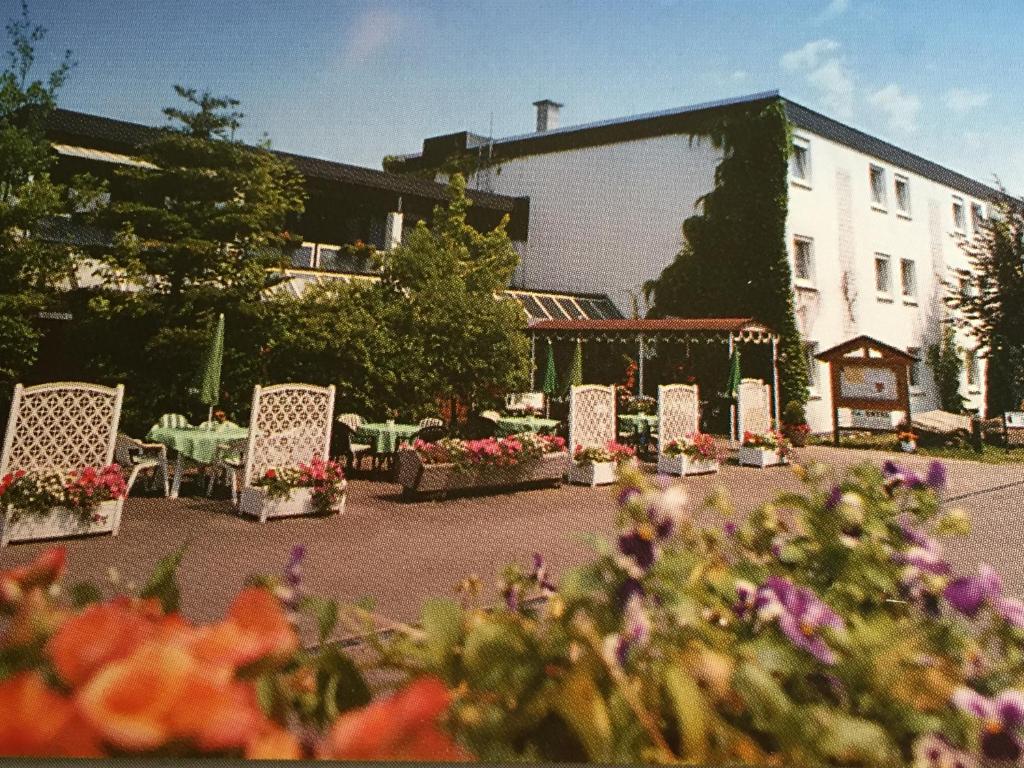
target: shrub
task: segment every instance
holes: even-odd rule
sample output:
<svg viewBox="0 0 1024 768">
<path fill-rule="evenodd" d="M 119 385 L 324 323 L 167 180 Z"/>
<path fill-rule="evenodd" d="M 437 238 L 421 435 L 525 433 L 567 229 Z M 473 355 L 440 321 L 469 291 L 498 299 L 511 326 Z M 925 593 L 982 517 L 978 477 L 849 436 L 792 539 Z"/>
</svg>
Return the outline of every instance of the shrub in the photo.
<svg viewBox="0 0 1024 768">
<path fill-rule="evenodd" d="M 806 412 L 803 404 L 795 400 L 791 400 L 786 404 L 782 414 L 782 423 L 785 425 L 797 426 L 806 424 Z"/>
</svg>

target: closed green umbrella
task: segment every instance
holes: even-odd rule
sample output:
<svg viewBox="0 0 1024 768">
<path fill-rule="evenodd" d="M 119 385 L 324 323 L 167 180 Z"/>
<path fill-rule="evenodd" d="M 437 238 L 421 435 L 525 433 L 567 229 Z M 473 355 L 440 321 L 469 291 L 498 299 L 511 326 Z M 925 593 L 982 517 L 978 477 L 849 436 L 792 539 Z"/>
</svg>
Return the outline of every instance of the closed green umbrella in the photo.
<svg viewBox="0 0 1024 768">
<path fill-rule="evenodd" d="M 737 400 L 741 377 L 740 354 L 738 347 L 733 352 L 730 362 L 730 369 L 726 389 L 726 396 L 732 400 Z"/>
<path fill-rule="evenodd" d="M 545 374 L 543 382 L 542 390 L 545 396 L 545 416 L 549 415 L 550 398 L 557 393 L 557 376 L 553 346 L 549 339 L 548 346 Z"/>
<path fill-rule="evenodd" d="M 210 408 L 209 420 L 212 421 L 213 406 L 217 404 L 220 398 L 221 378 L 223 359 L 225 322 L 224 315 L 220 314 L 214 331 L 210 339 L 204 364 L 200 371 L 199 388 L 199 400 Z"/>
<path fill-rule="evenodd" d="M 574 352 L 572 362 L 567 379 L 566 386 L 566 392 L 571 388 L 569 387 L 582 385 L 583 381 L 583 371 L 582 348 L 581 342 L 578 338 Z"/>
</svg>

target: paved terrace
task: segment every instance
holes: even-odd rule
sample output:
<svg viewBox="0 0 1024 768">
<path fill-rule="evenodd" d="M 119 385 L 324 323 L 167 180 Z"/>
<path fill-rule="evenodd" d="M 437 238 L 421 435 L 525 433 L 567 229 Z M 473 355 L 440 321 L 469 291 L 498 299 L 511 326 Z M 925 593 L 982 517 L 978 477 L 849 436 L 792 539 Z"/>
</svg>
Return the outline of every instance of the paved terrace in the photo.
<svg viewBox="0 0 1024 768">
<path fill-rule="evenodd" d="M 248 574 L 280 572 L 294 543 L 306 544 L 305 583 L 309 592 L 350 602 L 371 596 L 382 627 L 394 621 L 415 621 L 423 601 L 430 596 L 453 595 L 456 583 L 469 573 L 480 576 L 487 600 L 497 599 L 495 584 L 506 563 L 517 562 L 528 568 L 531 553 L 543 552 L 555 575 L 588 559 L 590 553 L 581 533 L 612 534 L 614 529 L 614 494 L 608 486 L 591 489 L 577 486 L 409 503 L 399 500 L 398 485 L 357 479 L 350 483 L 346 514 L 329 518 L 291 518 L 261 524 L 235 516 L 228 502 L 194 498 L 134 498 L 127 500 L 119 537 L 100 536 L 67 541 L 71 581 L 87 578 L 106 582 L 108 569 L 115 566 L 124 580 L 141 583 L 160 558 L 184 542 L 189 546 L 179 573 L 184 613 L 202 622 L 220 617 Z M 948 497 L 972 513 L 973 531 L 968 538 L 948 540 L 947 553 L 958 568 L 968 570 L 984 559 L 1003 572 L 1009 591 L 1024 595 L 1024 527 L 1018 521 L 1024 502 L 1024 466 L 950 461 Z M 743 514 L 784 488 L 799 489 L 799 481 L 788 468 L 752 469 L 726 464 L 719 475 L 687 478 L 692 501 L 701 502 L 720 482 L 726 485 Z M 879 463 L 893 454 L 810 446 L 798 451 L 798 458 L 845 466 L 869 460 Z M 0 551 L 0 568 L 31 560 L 47 543 L 17 544 Z M 699 519 L 703 524 L 720 526 L 716 513 L 703 512 Z M 927 459 L 905 456 L 905 464 L 924 470 Z"/>
</svg>

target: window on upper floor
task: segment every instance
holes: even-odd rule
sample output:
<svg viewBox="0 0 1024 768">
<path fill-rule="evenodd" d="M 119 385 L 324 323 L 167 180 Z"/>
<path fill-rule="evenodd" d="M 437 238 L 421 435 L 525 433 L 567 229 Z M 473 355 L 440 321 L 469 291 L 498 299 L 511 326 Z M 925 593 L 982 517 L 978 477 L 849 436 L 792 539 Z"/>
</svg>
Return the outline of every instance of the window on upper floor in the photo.
<svg viewBox="0 0 1024 768">
<path fill-rule="evenodd" d="M 952 203 L 953 225 L 955 230 L 962 233 L 966 231 L 966 216 L 963 198 L 953 196 Z"/>
<path fill-rule="evenodd" d="M 884 168 L 871 164 L 869 170 L 869 176 L 871 191 L 871 200 L 873 207 L 879 208 L 884 210 L 887 206 L 886 176 Z"/>
<path fill-rule="evenodd" d="M 820 386 L 820 367 L 821 363 L 815 358 L 819 350 L 819 346 L 818 342 L 804 342 L 803 347 L 808 377 L 808 389 L 812 394 L 816 394 L 819 390 Z"/>
<path fill-rule="evenodd" d="M 794 240 L 794 278 L 797 285 L 814 286 L 814 265 L 813 242 L 811 238 L 796 236 Z"/>
<path fill-rule="evenodd" d="M 906 176 L 896 175 L 894 184 L 895 188 L 895 197 L 897 213 L 905 217 L 910 217 L 911 213 L 911 205 L 909 179 Z"/>
<path fill-rule="evenodd" d="M 904 301 L 910 302 L 916 299 L 917 294 L 916 271 L 916 266 L 913 260 L 904 258 L 900 260 L 901 291 Z"/>
<path fill-rule="evenodd" d="M 906 352 L 916 359 L 910 364 L 908 382 L 910 389 L 919 390 L 922 386 L 921 350 L 919 347 L 909 347 Z"/>
<path fill-rule="evenodd" d="M 977 234 L 982 230 L 985 222 L 985 216 L 984 209 L 981 203 L 976 202 L 971 204 L 971 213 L 972 225 L 974 233 Z"/>
<path fill-rule="evenodd" d="M 799 137 L 795 137 L 791 148 L 790 165 L 790 176 L 792 180 L 807 186 L 811 185 L 811 168 L 810 145 L 808 140 Z"/>
<path fill-rule="evenodd" d="M 875 273 L 876 291 L 880 298 L 891 300 L 892 290 L 892 278 L 890 264 L 891 261 L 889 256 L 882 254 L 875 254 Z"/>
</svg>

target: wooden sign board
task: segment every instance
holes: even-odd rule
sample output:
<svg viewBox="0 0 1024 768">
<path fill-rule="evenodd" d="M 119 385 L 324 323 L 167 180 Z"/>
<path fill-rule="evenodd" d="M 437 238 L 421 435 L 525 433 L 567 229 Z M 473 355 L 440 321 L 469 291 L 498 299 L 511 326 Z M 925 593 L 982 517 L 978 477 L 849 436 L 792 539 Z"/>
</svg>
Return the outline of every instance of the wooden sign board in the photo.
<svg viewBox="0 0 1024 768">
<path fill-rule="evenodd" d="M 832 399 L 834 436 L 837 445 L 839 441 L 839 408 L 847 408 L 863 411 L 883 412 L 904 411 L 908 422 L 911 417 L 909 391 L 909 365 L 917 359 L 901 350 L 866 336 L 861 336 L 818 354 L 817 359 L 829 363 Z"/>
</svg>

